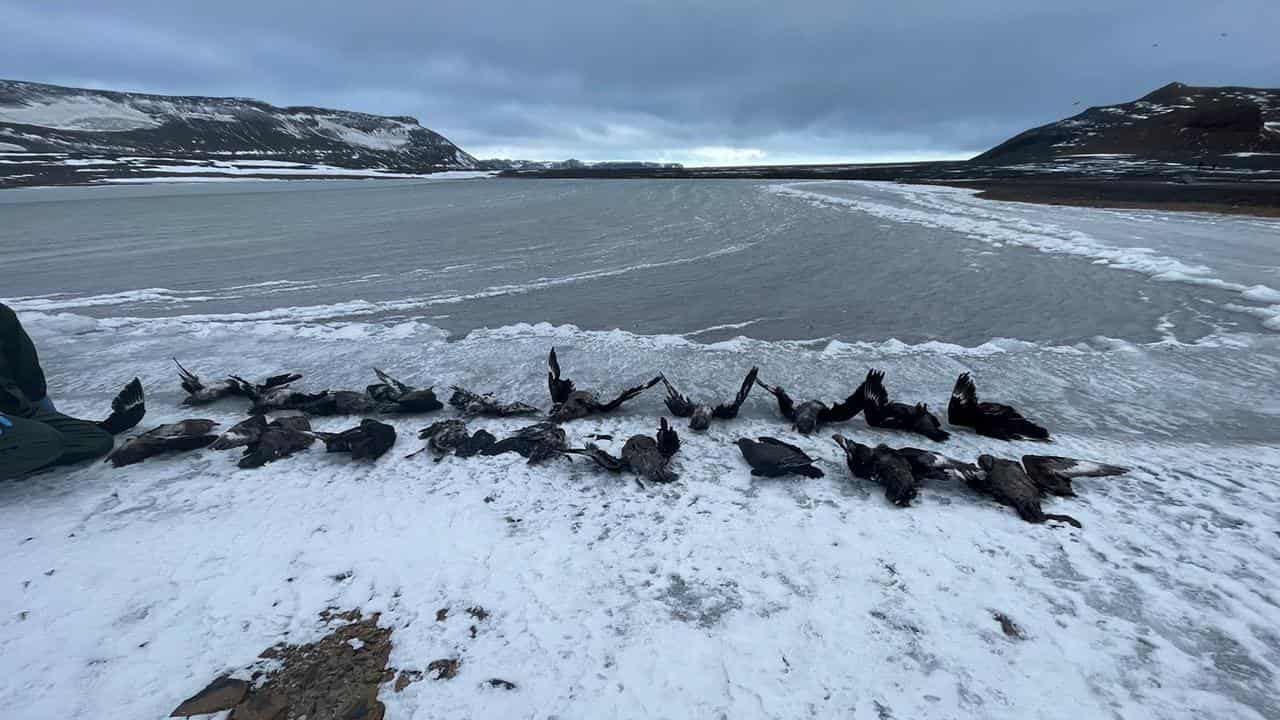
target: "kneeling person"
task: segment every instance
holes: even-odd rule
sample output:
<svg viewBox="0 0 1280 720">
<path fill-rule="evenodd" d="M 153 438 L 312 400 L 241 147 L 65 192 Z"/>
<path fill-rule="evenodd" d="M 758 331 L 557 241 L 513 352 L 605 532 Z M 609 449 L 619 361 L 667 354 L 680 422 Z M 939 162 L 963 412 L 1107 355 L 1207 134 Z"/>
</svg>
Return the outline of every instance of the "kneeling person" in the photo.
<svg viewBox="0 0 1280 720">
<path fill-rule="evenodd" d="M 93 422 L 69 417 L 58 412 L 47 395 L 46 381 L 35 348 L 12 309 L 0 302 L 0 480 L 15 479 L 44 468 L 75 463 L 104 456 L 114 447 L 113 435 L 134 427 L 145 414 L 143 389 L 139 380 L 133 380 L 113 401 L 111 414 L 105 421 Z"/>
</svg>

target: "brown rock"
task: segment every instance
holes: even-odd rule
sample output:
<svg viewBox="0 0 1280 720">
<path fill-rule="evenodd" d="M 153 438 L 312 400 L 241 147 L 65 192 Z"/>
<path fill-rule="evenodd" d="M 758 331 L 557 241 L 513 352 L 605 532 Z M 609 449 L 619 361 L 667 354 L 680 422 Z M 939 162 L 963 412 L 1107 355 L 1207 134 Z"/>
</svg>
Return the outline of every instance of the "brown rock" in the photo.
<svg viewBox="0 0 1280 720">
<path fill-rule="evenodd" d="M 393 688 L 396 693 L 403 691 L 408 685 L 421 679 L 422 675 L 421 671 L 402 670 L 396 680 Z"/>
<path fill-rule="evenodd" d="M 228 720 L 283 720 L 288 706 L 286 698 L 274 692 L 252 692 L 246 699 L 236 706 Z"/>
<path fill-rule="evenodd" d="M 1005 614 L 1001 612 L 995 612 L 993 616 L 1000 624 L 1003 632 L 1008 637 L 1019 640 L 1025 639 L 1025 633 L 1021 627 Z"/>
<path fill-rule="evenodd" d="M 491 687 L 506 690 L 514 690 L 518 687 L 516 684 L 506 680 L 498 678 L 492 678 L 485 683 Z"/>
<path fill-rule="evenodd" d="M 224 676 L 215 680 L 195 695 L 184 701 L 171 713 L 170 717 L 185 717 L 202 714 L 209 714 L 233 708 L 244 699 L 249 689 L 249 682 Z"/>
<path fill-rule="evenodd" d="M 439 680 L 447 680 L 451 679 L 457 675 L 461 662 L 459 658 L 447 658 L 435 660 L 428 664 L 427 669 L 429 673 L 435 673 L 434 679 Z"/>
<path fill-rule="evenodd" d="M 385 707 L 381 702 L 369 697 L 359 697 L 348 704 L 338 715 L 340 720 L 383 720 L 385 712 Z"/>
</svg>

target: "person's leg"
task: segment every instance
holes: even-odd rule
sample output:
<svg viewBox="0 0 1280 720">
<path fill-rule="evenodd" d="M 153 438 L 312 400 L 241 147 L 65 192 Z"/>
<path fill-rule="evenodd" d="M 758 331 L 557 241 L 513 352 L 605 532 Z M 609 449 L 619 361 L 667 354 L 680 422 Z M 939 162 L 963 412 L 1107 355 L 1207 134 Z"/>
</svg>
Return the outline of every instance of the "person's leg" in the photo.
<svg viewBox="0 0 1280 720">
<path fill-rule="evenodd" d="M 10 480 L 20 478 L 31 472 L 47 466 L 57 461 L 64 452 L 64 439 L 62 433 L 52 427 L 41 422 L 22 418 L 8 417 L 13 426 L 6 426 L 0 436 L 0 480 Z"/>
<path fill-rule="evenodd" d="M 62 414 L 38 411 L 31 420 L 47 425 L 62 435 L 62 453 L 53 461 L 53 465 L 65 465 L 102 457 L 109 453 L 114 447 L 114 438 L 95 423 L 70 417 Z"/>
</svg>

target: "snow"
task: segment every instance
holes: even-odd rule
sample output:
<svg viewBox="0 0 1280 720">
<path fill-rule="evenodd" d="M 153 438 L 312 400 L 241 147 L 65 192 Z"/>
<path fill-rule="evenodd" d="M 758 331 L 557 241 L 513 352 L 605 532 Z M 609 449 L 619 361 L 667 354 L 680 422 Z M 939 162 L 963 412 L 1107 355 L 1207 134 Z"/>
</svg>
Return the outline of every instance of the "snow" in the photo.
<svg viewBox="0 0 1280 720">
<path fill-rule="evenodd" d="M 329 607 L 377 612 L 394 631 L 391 665 L 418 670 L 437 657 L 462 657 L 459 677 L 381 693 L 390 717 L 769 717 L 1028 718 L 1266 718 L 1275 716 L 1277 555 L 1273 479 L 1280 470 L 1280 452 L 1267 444 L 1200 444 L 1158 431 L 1204 396 L 1232 400 L 1249 379 L 1226 372 L 1191 384 L 1171 383 L 1170 357 L 1212 360 L 1220 350 L 1187 348 L 1047 353 L 1028 342 L 990 356 L 841 349 L 842 358 L 759 340 L 704 346 L 681 340 L 540 324 L 491 329 L 456 339 L 420 323 L 213 322 L 196 317 L 98 319 L 26 310 L 23 320 L 41 348 L 56 399 L 67 412 L 97 415 L 117 383 L 137 373 L 149 388 L 149 425 L 197 414 L 229 424 L 243 415 L 237 402 L 183 411 L 169 355 L 258 376 L 287 364 L 308 373 L 303 387 L 360 386 L 376 364 L 409 381 L 466 384 L 545 406 L 544 350 L 553 342 L 586 387 L 614 387 L 660 367 L 682 380 L 704 367 L 691 391 L 705 392 L 758 361 L 764 378 L 786 373 L 817 393 L 830 393 L 870 362 L 884 363 L 898 386 L 944 399 L 956 371 L 1008 362 L 1025 374 L 1000 395 L 1064 428 L 1055 445 L 999 444 L 960 432 L 944 449 L 953 456 L 1044 451 L 1136 467 L 1127 479 L 1077 481 L 1079 498 L 1046 503 L 1083 520 L 1085 530 L 1026 525 L 1009 512 L 948 484 L 925 488 L 917 508 L 896 509 L 870 484 L 849 479 L 827 434 L 796 440 L 757 393 L 738 421 L 683 438 L 676 485 L 646 490 L 577 462 L 529 468 L 519 457 L 430 460 L 402 457 L 420 446 L 413 433 L 436 417 L 394 419 L 401 441 L 391 453 L 370 466 L 313 450 L 255 472 L 236 470 L 234 453 L 195 452 L 116 471 L 100 462 L 0 486 L 0 546 L 6 547 L 6 591 L 0 594 L 0 700 L 24 717 L 161 717 L 215 676 L 244 669 L 276 641 L 307 642 L 324 633 L 316 614 Z M 730 441 L 737 436 L 783 433 L 815 455 L 828 477 L 810 481 L 752 479 Z M 652 392 L 626 414 L 568 424 L 570 439 L 612 432 L 614 452 L 631 432 L 652 432 L 661 402 Z M 492 613 L 472 640 L 466 618 L 438 624 L 435 610 L 476 605 Z M 912 440 L 868 429 L 860 418 L 835 429 L 863 442 Z M 1024 641 L 1004 636 L 993 614 L 1005 613 L 1027 633 Z M 478 689 L 490 676 L 517 682 L 512 694 Z M 499 436 L 522 422 L 478 421 Z M 348 427 L 353 419 L 325 419 L 320 429 Z M 1142 396 L 1144 407 L 1113 399 Z"/>
<path fill-rule="evenodd" d="M 122 131 L 152 128 L 161 125 L 162 121 L 126 103 L 114 101 L 95 95 L 72 95 L 68 96 L 56 96 L 32 105 L 14 106 L 0 105 L 0 122 L 5 122 L 35 125 L 63 130 L 109 131 Z"/>
<path fill-rule="evenodd" d="M 24 152 L 25 148 L 16 144 L 0 142 L 0 151 L 7 152 Z"/>
<path fill-rule="evenodd" d="M 358 146 L 378 150 L 399 150 L 406 146 L 410 141 L 408 134 L 411 128 L 405 125 L 397 124 L 392 128 L 369 131 L 357 129 L 323 116 L 318 115 L 316 119 L 323 134 L 334 136 L 344 142 Z"/>
</svg>

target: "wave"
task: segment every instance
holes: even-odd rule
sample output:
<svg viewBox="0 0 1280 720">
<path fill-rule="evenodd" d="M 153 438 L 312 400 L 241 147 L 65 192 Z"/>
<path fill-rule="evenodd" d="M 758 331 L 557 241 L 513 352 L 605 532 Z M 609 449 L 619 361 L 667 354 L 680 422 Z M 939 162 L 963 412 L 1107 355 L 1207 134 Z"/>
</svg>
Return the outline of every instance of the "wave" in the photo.
<svg viewBox="0 0 1280 720">
<path fill-rule="evenodd" d="M 1265 285 L 1244 285 L 1216 277 L 1208 266 L 1191 264 L 1144 247 L 1125 247 L 1107 244 L 1084 232 L 1049 223 L 1036 222 L 998 211 L 998 203 L 958 204 L 957 199 L 974 197 L 978 190 L 933 186 L 887 184 L 858 181 L 810 181 L 767 185 L 767 189 L 775 194 L 807 201 L 820 206 L 846 207 L 888 220 L 948 230 L 995 247 L 1010 245 L 1031 248 L 1048 254 L 1067 255 L 1089 258 L 1096 264 L 1147 275 L 1151 280 L 1207 287 L 1238 293 L 1246 300 L 1271 304 L 1264 307 L 1237 306 L 1230 308 L 1259 317 L 1266 328 L 1280 332 L 1280 292 Z M 872 188 L 883 192 L 887 187 L 913 206 L 889 204 L 866 197 L 846 197 L 817 192 L 812 188 L 835 184 Z"/>
</svg>

